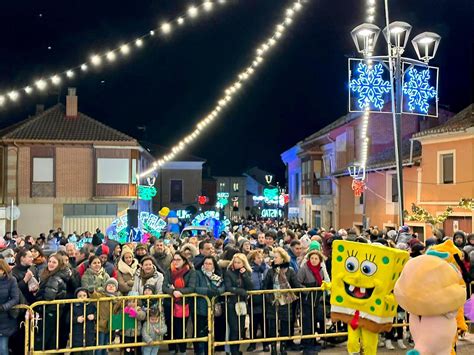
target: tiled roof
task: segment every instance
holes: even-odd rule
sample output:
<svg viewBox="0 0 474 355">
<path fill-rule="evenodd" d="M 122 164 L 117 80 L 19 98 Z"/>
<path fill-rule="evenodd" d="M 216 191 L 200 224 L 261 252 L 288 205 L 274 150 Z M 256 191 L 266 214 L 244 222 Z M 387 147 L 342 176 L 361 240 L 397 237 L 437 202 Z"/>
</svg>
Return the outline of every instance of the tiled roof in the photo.
<svg viewBox="0 0 474 355">
<path fill-rule="evenodd" d="M 57 104 L 44 112 L 8 127 L 0 131 L 0 139 L 7 140 L 71 141 L 106 142 L 127 142 L 139 144 L 135 139 L 96 120 L 86 115 L 79 112 L 76 118 L 69 118 L 65 117 L 65 107 L 61 104 Z"/>
<path fill-rule="evenodd" d="M 414 134 L 413 137 L 414 138 L 422 137 L 435 134 L 439 134 L 451 132 L 455 132 L 464 131 L 471 127 L 474 127 L 474 104 L 471 104 L 446 122 L 445 123 L 430 129 L 425 130 L 421 132 Z"/>
</svg>

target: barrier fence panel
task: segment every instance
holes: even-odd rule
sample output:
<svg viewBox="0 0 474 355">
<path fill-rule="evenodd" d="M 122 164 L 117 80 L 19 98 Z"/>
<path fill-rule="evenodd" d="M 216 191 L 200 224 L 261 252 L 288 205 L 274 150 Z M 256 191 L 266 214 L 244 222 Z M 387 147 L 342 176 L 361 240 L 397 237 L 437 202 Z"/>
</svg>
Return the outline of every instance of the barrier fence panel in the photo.
<svg viewBox="0 0 474 355">
<path fill-rule="evenodd" d="M 80 351 L 103 350 L 102 354 L 106 354 L 106 349 L 117 349 L 167 345 L 171 349 L 181 344 L 194 343 L 195 352 L 213 354 L 217 347 L 230 346 L 237 352 L 239 345 L 261 343 L 265 346 L 274 345 L 278 342 L 300 340 L 302 345 L 311 347 L 316 345 L 315 341 L 342 342 L 347 338 L 347 326 L 340 322 L 331 322 L 330 317 L 329 293 L 318 287 L 286 290 L 271 290 L 249 291 L 246 297 L 228 293 L 210 299 L 202 294 L 188 294 L 177 300 L 168 295 L 104 297 L 99 298 L 75 299 L 36 302 L 30 306 L 18 305 L 22 319 L 18 321 L 25 333 L 24 354 L 65 353 Z M 408 325 L 408 317 L 406 312 L 399 312 L 393 322 L 393 332 Z M 150 334 L 150 328 L 157 329 L 158 339 L 143 338 L 141 334 Z M 471 294 L 474 290 L 474 281 L 470 285 Z"/>
</svg>

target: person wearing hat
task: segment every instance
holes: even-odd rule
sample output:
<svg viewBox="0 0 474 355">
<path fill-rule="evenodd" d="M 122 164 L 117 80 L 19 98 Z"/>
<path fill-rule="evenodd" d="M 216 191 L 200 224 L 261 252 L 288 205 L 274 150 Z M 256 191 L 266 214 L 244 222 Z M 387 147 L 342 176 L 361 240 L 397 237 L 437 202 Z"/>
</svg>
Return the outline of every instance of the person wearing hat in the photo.
<svg viewBox="0 0 474 355">
<path fill-rule="evenodd" d="M 108 273 L 110 277 L 117 279 L 117 271 L 114 265 L 110 260 L 110 251 L 109 247 L 105 244 L 101 244 L 96 250 L 95 254 L 100 258 L 102 265 L 107 273 Z"/>
<path fill-rule="evenodd" d="M 142 243 L 137 243 L 136 247 L 135 248 L 135 257 L 138 261 L 141 264 L 144 257 L 148 255 L 148 252 L 147 245 Z"/>
<path fill-rule="evenodd" d="M 410 230 L 409 226 L 405 225 L 401 227 L 400 227 L 398 236 L 396 239 L 396 244 L 402 243 L 406 244 L 410 241 L 409 240 L 413 238 L 412 234 L 410 234 Z"/>
<path fill-rule="evenodd" d="M 99 311 L 97 315 L 98 341 L 98 345 L 105 345 L 110 343 L 110 329 L 111 325 L 110 321 L 112 309 L 112 314 L 118 314 L 121 310 L 122 301 L 114 299 L 118 294 L 118 281 L 110 277 L 105 283 L 103 291 L 95 291 L 91 294 L 91 298 L 98 299 L 111 298 L 109 299 L 98 301 L 96 304 Z M 95 350 L 95 355 L 107 355 L 107 349 Z"/>
</svg>

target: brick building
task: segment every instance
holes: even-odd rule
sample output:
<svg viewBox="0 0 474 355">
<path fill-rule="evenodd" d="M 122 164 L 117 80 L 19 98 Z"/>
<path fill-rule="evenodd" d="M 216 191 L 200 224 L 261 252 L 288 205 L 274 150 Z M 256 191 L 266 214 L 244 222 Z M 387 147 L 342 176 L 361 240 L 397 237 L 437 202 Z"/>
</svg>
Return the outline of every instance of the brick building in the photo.
<svg viewBox="0 0 474 355">
<path fill-rule="evenodd" d="M 66 106 L 58 104 L 45 111 L 0 131 L 1 149 L 0 179 L 1 183 L 0 198 L 3 206 L 11 204 L 12 200 L 20 209 L 21 215 L 13 226 L 19 233 L 36 235 L 52 228 L 62 227 L 66 232 L 93 230 L 98 227 L 104 230 L 116 216 L 120 212 L 128 208 L 136 198 L 136 175 L 148 167 L 152 159 L 151 155 L 133 138 L 99 122 L 78 111 L 78 100 L 74 89 L 69 89 L 69 94 L 66 99 Z M 0 233 L 10 228 L 9 222 L 5 218 L 4 207 L 0 214 Z M 140 210 L 150 210 L 150 202 L 141 201 Z"/>
</svg>

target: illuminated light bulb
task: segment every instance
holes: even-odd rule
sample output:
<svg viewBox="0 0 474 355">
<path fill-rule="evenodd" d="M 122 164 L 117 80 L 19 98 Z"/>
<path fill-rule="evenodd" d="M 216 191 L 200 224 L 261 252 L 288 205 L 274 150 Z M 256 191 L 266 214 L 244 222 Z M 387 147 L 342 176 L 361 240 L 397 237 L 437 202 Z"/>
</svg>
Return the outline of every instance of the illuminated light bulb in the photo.
<svg viewBox="0 0 474 355">
<path fill-rule="evenodd" d="M 259 64 L 260 63 L 263 61 L 263 58 L 259 56 L 257 58 L 256 56 L 256 60 Z"/>
<path fill-rule="evenodd" d="M 276 44 L 276 40 L 274 38 L 270 38 L 272 39 L 269 39 L 268 43 L 271 47 L 272 46 Z"/>
<path fill-rule="evenodd" d="M 244 80 L 248 79 L 249 75 L 247 73 L 243 73 L 242 75 L 242 79 Z"/>
<path fill-rule="evenodd" d="M 107 60 L 111 61 L 111 62 L 115 60 L 116 58 L 116 56 L 114 52 L 112 51 L 111 51 L 107 53 L 106 56 Z"/>
<path fill-rule="evenodd" d="M 290 8 L 291 9 L 287 9 L 286 11 L 286 15 L 289 17 L 292 17 L 294 14 L 294 10 Z"/>
<path fill-rule="evenodd" d="M 242 86 L 243 85 L 239 82 L 238 81 L 235 85 L 237 89 L 240 89 Z"/>
<path fill-rule="evenodd" d="M 72 70 L 68 70 L 66 73 L 66 75 L 68 78 L 72 78 L 74 76 L 74 72 Z"/>
<path fill-rule="evenodd" d="M 282 34 L 281 32 L 277 32 L 276 31 L 275 36 L 277 39 L 281 38 Z"/>
<path fill-rule="evenodd" d="M 218 101 L 218 103 L 220 106 L 224 106 L 228 103 L 223 99 L 222 99 Z"/>
<path fill-rule="evenodd" d="M 55 85 L 57 85 L 61 82 L 61 78 L 57 75 L 55 75 L 50 78 L 52 83 Z"/>
<path fill-rule="evenodd" d="M 44 90 L 46 88 L 47 84 L 45 80 L 41 79 L 35 82 L 36 87 L 40 90 Z"/>
<path fill-rule="evenodd" d="M 155 31 L 154 30 L 150 30 L 150 32 L 149 32 L 151 36 L 154 36 L 155 35 Z"/>
<path fill-rule="evenodd" d="M 98 66 L 96 65 L 100 65 L 102 60 L 100 56 L 98 55 L 95 55 L 91 56 L 91 62 L 92 64 Z"/>
<path fill-rule="evenodd" d="M 375 10 L 375 8 L 373 7 L 369 7 L 367 10 L 368 13 L 370 14 L 374 14 Z"/>
<path fill-rule="evenodd" d="M 225 100 L 228 102 L 230 102 L 232 99 L 233 98 L 229 95 L 225 97 Z"/>
<path fill-rule="evenodd" d="M 286 17 L 284 22 L 285 22 L 286 25 L 290 25 L 293 21 L 290 17 Z"/>
<path fill-rule="evenodd" d="M 161 29 L 162 33 L 166 34 L 170 33 L 172 28 L 170 23 L 164 23 L 161 25 Z"/>
<path fill-rule="evenodd" d="M 215 109 L 218 111 L 216 112 L 220 112 L 222 108 L 218 105 L 217 105 Z"/>
<path fill-rule="evenodd" d="M 120 48 L 121 53 L 125 55 L 127 55 L 130 51 L 130 47 L 127 45 L 122 45 Z"/>
<path fill-rule="evenodd" d="M 0 106 L 4 104 L 5 102 L 5 97 L 2 95 L 0 95 Z"/>
<path fill-rule="evenodd" d="M 157 162 L 153 162 L 153 167 L 156 168 L 158 167 L 158 163 Z"/>
<path fill-rule="evenodd" d="M 82 64 L 81 67 L 82 72 L 83 71 L 87 71 L 88 68 L 87 64 Z"/>
<path fill-rule="evenodd" d="M 30 94 L 31 93 L 33 89 L 29 86 L 28 86 L 24 88 L 24 91 L 27 93 L 25 94 Z"/>
<path fill-rule="evenodd" d="M 374 21 L 374 17 L 375 16 L 371 15 L 367 17 L 367 21 L 369 22 L 373 22 Z"/>
<path fill-rule="evenodd" d="M 253 66 L 256 67 L 260 64 L 259 63 L 257 60 L 254 60 L 252 63 Z"/>
<path fill-rule="evenodd" d="M 199 12 L 198 8 L 194 7 L 196 6 L 191 6 L 188 10 L 188 15 L 192 18 L 196 17 L 197 16 Z"/>
<path fill-rule="evenodd" d="M 249 74 L 253 74 L 254 73 L 254 69 L 251 67 L 250 66 L 247 70 L 248 75 Z"/>
<path fill-rule="evenodd" d="M 139 40 L 138 38 L 135 42 L 135 45 L 138 47 L 142 47 L 143 45 L 143 40 L 139 38 Z"/>
<path fill-rule="evenodd" d="M 177 22 L 179 25 L 183 25 L 184 23 L 184 19 L 181 17 L 180 16 L 177 20 Z"/>
<path fill-rule="evenodd" d="M 10 100 L 15 101 L 18 99 L 19 95 L 20 94 L 16 91 L 12 91 L 7 94 L 10 99 Z"/>
<path fill-rule="evenodd" d="M 219 0 L 217 1 L 221 4 L 225 4 L 226 2 L 226 0 Z"/>
<path fill-rule="evenodd" d="M 281 24 L 280 24 L 276 26 L 276 30 L 280 32 L 283 32 L 285 30 L 285 26 Z"/>
<path fill-rule="evenodd" d="M 269 48 L 270 48 L 267 44 L 263 44 L 262 47 L 262 48 L 265 53 L 266 50 L 267 52 Z"/>
<path fill-rule="evenodd" d="M 300 11 L 302 8 L 302 4 L 298 2 L 295 2 L 294 6 L 293 7 L 294 10 L 296 11 Z"/>
<path fill-rule="evenodd" d="M 261 55 L 265 52 L 260 48 L 258 48 L 256 52 L 257 52 L 258 55 Z"/>
<path fill-rule="evenodd" d="M 213 3 L 210 1 L 205 1 L 203 4 L 203 8 L 207 11 L 211 11 L 213 7 Z"/>
<path fill-rule="evenodd" d="M 376 0 L 367 0 L 368 5 L 375 5 Z"/>
</svg>

